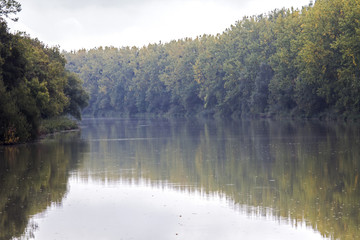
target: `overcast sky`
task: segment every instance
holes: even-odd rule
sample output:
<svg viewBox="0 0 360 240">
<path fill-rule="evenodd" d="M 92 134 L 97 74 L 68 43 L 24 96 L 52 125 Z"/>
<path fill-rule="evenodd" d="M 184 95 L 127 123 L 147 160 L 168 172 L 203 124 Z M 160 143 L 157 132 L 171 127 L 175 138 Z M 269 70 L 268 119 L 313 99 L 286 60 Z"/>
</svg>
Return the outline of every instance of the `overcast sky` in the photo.
<svg viewBox="0 0 360 240">
<path fill-rule="evenodd" d="M 310 0 L 194 0 L 63 0 L 18 0 L 22 5 L 22 10 L 18 15 L 19 21 L 15 23 L 9 22 L 9 26 L 12 31 L 18 30 L 25 31 L 33 37 L 36 37 L 50 46 L 59 45 L 62 50 L 74 50 L 82 48 L 88 49 L 100 46 L 113 46 L 117 47 L 128 46 L 142 46 L 151 43 L 166 42 L 187 37 L 194 37 L 204 34 L 214 34 L 221 33 L 232 24 L 246 16 L 268 12 L 276 8 L 291 7 L 299 8 L 309 4 Z"/>
</svg>

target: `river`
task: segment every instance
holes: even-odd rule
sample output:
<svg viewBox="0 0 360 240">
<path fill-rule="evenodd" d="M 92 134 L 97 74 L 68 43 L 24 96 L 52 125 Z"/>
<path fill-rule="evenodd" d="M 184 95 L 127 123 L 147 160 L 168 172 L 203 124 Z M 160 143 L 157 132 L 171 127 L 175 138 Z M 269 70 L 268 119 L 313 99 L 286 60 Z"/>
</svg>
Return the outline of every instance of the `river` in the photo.
<svg viewBox="0 0 360 240">
<path fill-rule="evenodd" d="M 81 123 L 81 131 L 57 134 L 29 144 L 0 147 L 0 239 L 98 239 L 267 239 L 360 239 L 360 189 L 359 185 L 360 147 L 360 128 L 358 124 L 302 121 L 245 120 L 241 121 L 219 120 L 142 118 L 136 119 L 84 119 Z"/>
</svg>

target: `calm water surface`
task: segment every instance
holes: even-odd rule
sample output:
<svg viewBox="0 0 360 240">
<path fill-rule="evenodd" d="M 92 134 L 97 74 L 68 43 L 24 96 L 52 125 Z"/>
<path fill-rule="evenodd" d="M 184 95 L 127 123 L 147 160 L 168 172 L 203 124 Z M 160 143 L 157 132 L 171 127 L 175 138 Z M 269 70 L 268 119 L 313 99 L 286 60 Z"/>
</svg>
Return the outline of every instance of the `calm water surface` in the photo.
<svg viewBox="0 0 360 240">
<path fill-rule="evenodd" d="M 0 239 L 193 239 L 360 239 L 360 189 L 359 185 L 360 145 L 360 130 L 359 125 L 332 123 L 261 121 L 238 121 L 143 119 L 85 119 L 82 123 L 81 131 L 55 135 L 31 144 L 0 148 Z"/>
</svg>

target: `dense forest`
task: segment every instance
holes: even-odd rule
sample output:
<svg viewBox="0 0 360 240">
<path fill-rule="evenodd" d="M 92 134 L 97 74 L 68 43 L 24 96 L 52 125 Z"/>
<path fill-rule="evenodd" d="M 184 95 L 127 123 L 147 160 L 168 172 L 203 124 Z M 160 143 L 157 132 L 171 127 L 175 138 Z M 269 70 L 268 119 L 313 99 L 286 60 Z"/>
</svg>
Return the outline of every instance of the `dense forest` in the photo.
<svg viewBox="0 0 360 240">
<path fill-rule="evenodd" d="M 1 16 L 9 18 L 9 14 L 18 13 L 21 9 L 20 4 L 12 0 L 1 0 L 0 3 L 0 144 L 10 144 L 28 141 L 35 138 L 39 132 L 39 124 L 41 120 L 69 114 L 77 118 L 81 118 L 81 109 L 87 105 L 88 95 L 82 87 L 82 82 L 80 78 L 65 69 L 66 60 L 60 52 L 59 47 L 48 47 L 37 39 L 32 38 L 23 33 L 11 34 L 5 20 Z"/>
<path fill-rule="evenodd" d="M 64 53 L 68 62 L 66 67 L 69 71 L 79 74 L 84 81 L 84 86 L 90 95 L 89 107 L 85 109 L 85 113 L 94 116 L 104 116 L 112 114 L 139 114 L 146 113 L 176 115 L 193 115 L 197 114 L 240 117 L 249 116 L 265 117 L 274 116 L 286 117 L 355 118 L 360 114 L 360 0 L 319 0 L 300 9 L 279 9 L 257 16 L 245 17 L 218 35 L 204 35 L 193 39 L 189 38 L 177 40 L 166 43 L 150 44 L 141 48 L 133 47 L 101 47 L 88 50 L 81 50 Z"/>
</svg>

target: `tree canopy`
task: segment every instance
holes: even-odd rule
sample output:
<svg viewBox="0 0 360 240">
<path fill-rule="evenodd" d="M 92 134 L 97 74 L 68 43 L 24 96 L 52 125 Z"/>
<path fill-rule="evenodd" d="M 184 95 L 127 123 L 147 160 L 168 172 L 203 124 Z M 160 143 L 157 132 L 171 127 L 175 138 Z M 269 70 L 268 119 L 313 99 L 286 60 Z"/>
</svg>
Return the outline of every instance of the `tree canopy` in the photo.
<svg viewBox="0 0 360 240">
<path fill-rule="evenodd" d="M 80 119 L 81 117 L 80 113 L 82 108 L 87 105 L 88 95 L 82 87 L 82 81 L 75 75 L 65 69 L 65 65 L 66 61 L 57 47 L 48 47 L 38 40 L 22 34 L 11 34 L 8 30 L 7 25 L 4 21 L 0 21 L 0 132 L 0 144 L 9 144 L 27 141 L 34 138 L 38 135 L 39 120 L 58 116 L 68 114 Z"/>
<path fill-rule="evenodd" d="M 16 21 L 19 19 L 17 18 L 10 18 L 10 15 L 16 14 L 21 11 L 21 4 L 18 2 L 14 0 L 0 0 L 0 18 L 1 20 L 3 16 L 7 18 L 9 18 L 14 21 Z"/>
<path fill-rule="evenodd" d="M 142 48 L 132 47 L 117 48 L 113 47 L 103 47 L 66 53 L 67 69 L 80 75 L 84 82 L 84 86 L 90 93 L 90 103 L 85 113 L 98 116 L 114 113 L 126 114 L 143 113 L 192 115 L 197 114 L 232 116 L 270 116 L 274 115 L 304 117 L 347 117 L 360 116 L 360 71 L 359 66 L 360 62 L 360 0 L 317 0 L 316 2 L 300 9 L 278 9 L 268 13 L 244 18 L 216 36 L 204 35 L 194 39 L 186 38 L 163 44 L 151 44 Z"/>
</svg>

